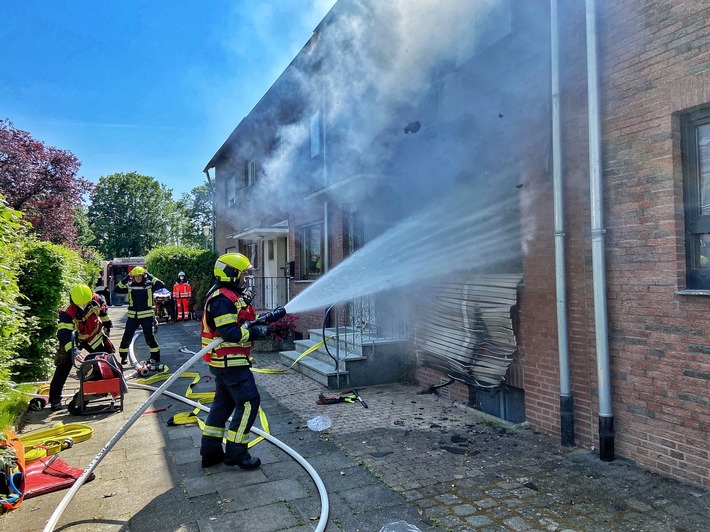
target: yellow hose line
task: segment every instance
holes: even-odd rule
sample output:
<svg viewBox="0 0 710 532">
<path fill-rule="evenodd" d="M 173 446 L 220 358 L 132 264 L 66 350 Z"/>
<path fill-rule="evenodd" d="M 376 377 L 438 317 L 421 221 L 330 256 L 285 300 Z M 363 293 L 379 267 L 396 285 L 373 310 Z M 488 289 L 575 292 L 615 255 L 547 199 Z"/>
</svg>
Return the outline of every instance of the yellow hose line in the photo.
<svg viewBox="0 0 710 532">
<path fill-rule="evenodd" d="M 185 397 L 194 400 L 203 405 L 213 402 L 214 398 L 214 391 L 206 392 L 194 392 L 193 387 L 201 381 L 202 377 L 198 372 L 184 372 L 181 377 L 193 379 L 188 388 Z M 197 408 L 190 412 L 180 412 L 174 415 L 171 421 L 173 425 L 180 425 L 197 423 L 200 429 L 203 429 L 204 423 L 197 415 L 201 410 Z M 325 340 L 317 343 L 301 354 L 289 367 L 282 369 L 260 368 L 251 368 L 252 372 L 266 374 L 278 374 L 283 373 L 291 369 L 303 358 L 321 347 L 325 344 Z M 170 378 L 166 368 L 165 372 L 145 378 L 135 380 L 138 384 L 149 385 Z M 262 429 L 265 433 L 270 434 L 269 424 L 265 413 L 261 407 L 259 409 L 259 417 Z M 249 442 L 249 448 L 264 439 L 261 435 Z M 336 336 L 334 335 L 328 338 L 328 340 Z"/>
<path fill-rule="evenodd" d="M 326 341 L 320 341 L 308 349 L 299 356 L 289 367 L 282 369 L 260 368 L 252 368 L 253 372 L 265 374 L 276 374 L 283 373 L 291 369 L 303 358 L 324 345 Z M 334 337 L 332 335 L 329 339 Z"/>
<path fill-rule="evenodd" d="M 59 422 L 52 427 L 29 432 L 18 436 L 25 446 L 25 457 L 26 463 L 54 454 L 58 453 L 63 449 L 68 447 L 66 440 L 70 437 L 74 443 L 79 443 L 87 440 L 91 438 L 93 434 L 93 428 L 86 424 L 74 423 L 65 424 Z"/>
</svg>

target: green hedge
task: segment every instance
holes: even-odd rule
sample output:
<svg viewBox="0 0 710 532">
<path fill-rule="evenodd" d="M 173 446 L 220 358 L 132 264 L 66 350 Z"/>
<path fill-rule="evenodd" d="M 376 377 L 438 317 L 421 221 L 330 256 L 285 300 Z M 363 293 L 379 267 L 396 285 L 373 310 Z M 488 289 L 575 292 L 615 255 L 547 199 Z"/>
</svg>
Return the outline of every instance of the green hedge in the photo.
<svg viewBox="0 0 710 532">
<path fill-rule="evenodd" d="M 204 305 L 205 297 L 214 280 L 214 264 L 217 258 L 217 254 L 211 251 L 177 246 L 162 246 L 149 252 L 146 258 L 146 269 L 165 283 L 166 287 L 171 291 L 180 271 L 184 272 L 192 290 L 192 305 L 195 310 L 200 311 Z"/>
<path fill-rule="evenodd" d="M 72 286 L 81 282 L 92 286 L 99 273 L 99 264 L 85 261 L 79 253 L 61 246 L 45 242 L 32 242 L 27 246 L 23 267 L 18 280 L 19 289 L 25 297 L 25 303 L 29 309 L 29 313 L 35 320 L 36 329 L 32 335 L 29 344 L 20 348 L 17 353 L 22 361 L 14 368 L 19 373 L 21 381 L 42 379 L 53 371 L 52 360 L 57 347 L 56 340 L 58 309 L 69 302 L 69 293 Z"/>
<path fill-rule="evenodd" d="M 23 305 L 22 295 L 18 286 L 18 276 L 24 261 L 25 243 L 27 239 L 29 225 L 22 220 L 22 213 L 9 208 L 0 194 L 0 395 L 5 395 L 6 385 L 12 377 L 11 373 L 18 360 L 18 349 L 28 344 L 34 327 L 34 321 L 30 316 L 26 315 L 27 307 Z"/>
</svg>

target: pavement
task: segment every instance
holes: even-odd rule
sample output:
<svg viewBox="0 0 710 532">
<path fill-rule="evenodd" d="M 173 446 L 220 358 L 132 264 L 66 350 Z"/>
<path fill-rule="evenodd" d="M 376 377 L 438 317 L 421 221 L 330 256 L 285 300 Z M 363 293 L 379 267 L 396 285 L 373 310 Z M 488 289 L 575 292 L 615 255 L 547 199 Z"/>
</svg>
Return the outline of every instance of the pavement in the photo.
<svg viewBox="0 0 710 532">
<path fill-rule="evenodd" d="M 306 459 L 327 489 L 329 532 L 560 531 L 662 531 L 705 532 L 710 530 L 710 492 L 645 471 L 624 458 L 605 464 L 589 449 L 561 447 L 557 439 L 534 432 L 524 425 L 514 426 L 408 384 L 374 386 L 358 390 L 369 408 L 357 403 L 315 404 L 319 394 L 340 395 L 293 371 L 256 375 L 271 435 Z M 200 430 L 194 425 L 167 425 L 174 414 L 191 409 L 175 399 L 161 397 L 137 420 L 95 469 L 96 479 L 83 485 L 59 520 L 56 530 L 76 531 L 305 532 L 317 529 L 322 506 L 317 486 L 306 470 L 281 448 L 264 440 L 250 451 L 263 460 L 260 469 L 248 472 L 222 465 L 202 470 L 199 453 Z M 130 389 L 122 412 L 76 416 L 47 409 L 28 412 L 20 432 L 45 428 L 59 421 L 90 424 L 94 431 L 92 438 L 60 453 L 60 459 L 84 469 L 150 395 L 146 390 Z M 67 490 L 25 500 L 20 508 L 0 517 L 0 529 L 17 532 L 43 530 Z M 163 323 L 157 332 L 164 362 L 174 371 L 192 355 L 178 352 L 182 345 L 195 352 L 200 349 L 198 322 Z M 275 353 L 255 353 L 258 368 L 284 369 Z M 116 346 L 122 333 L 125 307 L 110 307 Z M 328 415 L 333 425 L 320 433 L 309 429 L 306 421 L 321 415 Z M 190 380 L 180 378 L 169 390 L 184 395 Z M 141 337 L 135 345 L 139 358 L 147 358 L 148 351 Z M 71 393 L 78 388 L 77 380 L 69 380 L 64 392 Z M 191 370 L 207 376 L 207 367 L 199 362 Z M 194 388 L 196 392 L 210 390 L 206 378 Z"/>
</svg>

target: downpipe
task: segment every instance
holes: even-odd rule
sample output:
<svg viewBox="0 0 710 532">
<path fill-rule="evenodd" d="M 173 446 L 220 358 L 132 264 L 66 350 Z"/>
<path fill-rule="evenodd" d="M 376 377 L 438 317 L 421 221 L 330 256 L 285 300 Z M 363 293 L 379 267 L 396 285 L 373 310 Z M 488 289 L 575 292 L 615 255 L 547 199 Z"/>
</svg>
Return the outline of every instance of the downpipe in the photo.
<svg viewBox="0 0 710 532">
<path fill-rule="evenodd" d="M 599 413 L 599 451 L 601 460 L 607 462 L 614 461 L 614 422 L 612 408 L 608 329 L 605 265 L 605 233 L 603 215 L 603 181 L 601 169 L 601 130 L 599 100 L 599 80 L 597 56 L 596 0 L 586 0 L 587 76 L 588 90 L 589 166 L 593 285 L 598 391 Z"/>
<path fill-rule="evenodd" d="M 559 39 L 558 0 L 551 0 L 551 77 L 552 99 L 552 150 L 553 172 L 554 222 L 557 315 L 560 386 L 560 428 L 561 446 L 574 446 L 575 440 L 574 417 L 574 399 L 571 389 L 568 329 L 566 270 L 562 163 L 561 144 L 560 107 L 559 66 Z"/>
</svg>

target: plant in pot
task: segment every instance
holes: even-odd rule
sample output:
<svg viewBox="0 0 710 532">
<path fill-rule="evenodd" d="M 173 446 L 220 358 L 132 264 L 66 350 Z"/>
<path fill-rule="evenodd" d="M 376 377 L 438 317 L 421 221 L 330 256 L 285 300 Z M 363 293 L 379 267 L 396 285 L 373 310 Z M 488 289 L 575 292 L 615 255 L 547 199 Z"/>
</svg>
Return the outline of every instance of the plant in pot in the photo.
<svg viewBox="0 0 710 532">
<path fill-rule="evenodd" d="M 266 337 L 256 340 L 254 344 L 254 348 L 263 351 L 278 351 L 284 349 L 284 347 L 293 348 L 294 332 L 296 328 L 297 316 L 287 315 L 277 321 L 269 324 Z"/>
</svg>

